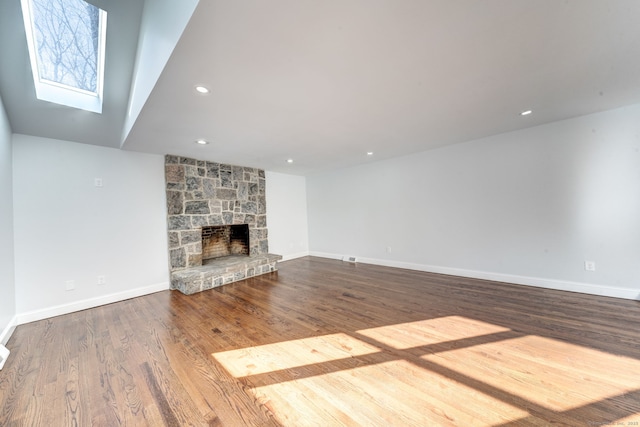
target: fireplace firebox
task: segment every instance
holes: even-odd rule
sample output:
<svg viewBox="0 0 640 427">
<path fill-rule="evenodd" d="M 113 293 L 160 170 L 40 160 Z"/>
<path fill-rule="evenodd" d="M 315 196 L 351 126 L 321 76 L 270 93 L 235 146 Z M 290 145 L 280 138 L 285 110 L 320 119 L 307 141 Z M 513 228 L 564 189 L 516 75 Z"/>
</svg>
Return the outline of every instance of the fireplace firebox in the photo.
<svg viewBox="0 0 640 427">
<path fill-rule="evenodd" d="M 249 256 L 250 247 L 249 240 L 249 229 L 248 224 L 235 224 L 231 225 L 209 226 L 202 227 L 202 261 L 234 255 L 242 255 Z"/>
</svg>

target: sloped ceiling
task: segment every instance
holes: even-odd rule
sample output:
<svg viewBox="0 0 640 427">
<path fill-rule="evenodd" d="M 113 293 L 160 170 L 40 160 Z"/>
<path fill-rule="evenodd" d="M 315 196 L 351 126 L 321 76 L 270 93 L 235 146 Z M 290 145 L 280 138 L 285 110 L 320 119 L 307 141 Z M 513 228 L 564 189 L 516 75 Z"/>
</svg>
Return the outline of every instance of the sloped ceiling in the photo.
<svg viewBox="0 0 640 427">
<path fill-rule="evenodd" d="M 136 51 L 144 0 L 92 0 L 91 2 L 107 11 L 108 17 L 106 50 L 103 113 L 97 114 L 58 105 L 36 99 L 21 9 L 20 0 L 0 0 L 0 75 L 0 92 L 13 132 L 24 134 L 104 146 L 119 147 L 130 93 L 131 80 Z"/>
<path fill-rule="evenodd" d="M 0 91 L 14 132 L 45 136 L 159 154 L 170 153 L 288 173 L 305 174 L 398 156 L 640 102 L 640 3 L 636 0 L 400 0 L 249 0 L 235 1 L 201 0 L 158 79 L 145 82 L 152 89 L 138 114 L 125 119 L 130 98 L 114 114 L 121 122 L 109 121 L 109 110 L 101 117 L 87 119 L 83 113 L 65 108 L 59 117 L 47 119 L 52 107 L 15 101 L 26 96 L 23 79 L 29 79 L 27 54 L 4 46 L 19 30 L 1 29 L 3 59 L 8 49 L 25 74 L 0 77 Z M 204 97 L 194 91 L 195 84 L 205 84 L 212 92 Z M 135 57 L 136 46 L 119 45 L 126 57 Z M 2 0 L 2 16 L 12 3 L 19 0 Z M 202 137 L 210 144 L 200 147 L 193 142 Z M 127 83 L 126 97 L 131 92 L 131 70 Z M 532 108 L 532 114 L 522 118 L 520 111 Z M 140 20 L 140 12 L 130 14 Z"/>
</svg>

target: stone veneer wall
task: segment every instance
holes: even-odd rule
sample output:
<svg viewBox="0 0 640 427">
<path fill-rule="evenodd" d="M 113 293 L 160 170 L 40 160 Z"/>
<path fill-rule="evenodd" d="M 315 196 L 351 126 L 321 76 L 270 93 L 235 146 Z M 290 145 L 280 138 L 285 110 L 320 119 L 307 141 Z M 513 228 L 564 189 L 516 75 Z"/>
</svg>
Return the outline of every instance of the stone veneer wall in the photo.
<svg viewBox="0 0 640 427">
<path fill-rule="evenodd" d="M 202 226 L 237 224 L 249 224 L 250 256 L 266 255 L 268 251 L 268 236 L 266 218 L 265 171 L 254 168 L 236 166 L 176 156 L 168 155 L 165 158 L 165 167 L 168 219 L 168 229 L 170 264 L 170 272 L 202 266 L 202 253 L 201 230 Z"/>
</svg>

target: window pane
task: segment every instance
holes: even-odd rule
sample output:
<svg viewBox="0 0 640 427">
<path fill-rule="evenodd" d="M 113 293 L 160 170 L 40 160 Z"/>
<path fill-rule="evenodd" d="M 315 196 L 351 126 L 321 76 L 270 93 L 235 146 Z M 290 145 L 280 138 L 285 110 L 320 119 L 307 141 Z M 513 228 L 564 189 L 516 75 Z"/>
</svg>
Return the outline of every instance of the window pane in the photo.
<svg viewBox="0 0 640 427">
<path fill-rule="evenodd" d="M 47 80 L 95 93 L 98 89 L 98 68 L 100 25 L 100 9 L 81 0 L 32 0 L 32 16 L 40 80 Z"/>
</svg>

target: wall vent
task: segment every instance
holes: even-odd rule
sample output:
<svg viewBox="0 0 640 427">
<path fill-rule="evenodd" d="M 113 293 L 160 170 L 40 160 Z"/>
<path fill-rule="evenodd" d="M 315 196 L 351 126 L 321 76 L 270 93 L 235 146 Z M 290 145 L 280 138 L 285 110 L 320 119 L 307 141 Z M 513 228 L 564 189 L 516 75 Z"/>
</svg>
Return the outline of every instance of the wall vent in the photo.
<svg viewBox="0 0 640 427">
<path fill-rule="evenodd" d="M 4 345 L 0 344 L 0 370 L 2 369 L 10 353 L 10 352 Z"/>
<path fill-rule="evenodd" d="M 354 256 L 344 256 L 343 259 L 343 261 L 352 263 L 356 263 L 357 262 L 357 258 Z"/>
</svg>

